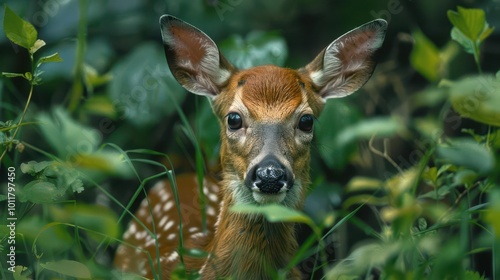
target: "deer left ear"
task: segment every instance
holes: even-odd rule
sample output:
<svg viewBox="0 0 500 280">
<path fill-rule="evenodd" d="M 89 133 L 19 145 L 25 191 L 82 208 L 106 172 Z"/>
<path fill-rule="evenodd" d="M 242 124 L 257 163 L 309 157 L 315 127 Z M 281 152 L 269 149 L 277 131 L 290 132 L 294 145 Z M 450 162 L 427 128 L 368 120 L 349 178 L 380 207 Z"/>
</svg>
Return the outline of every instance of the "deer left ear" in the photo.
<svg viewBox="0 0 500 280">
<path fill-rule="evenodd" d="M 313 83 L 319 90 L 319 94 L 323 99 L 332 98 L 339 98 L 349 95 L 357 90 L 366 83 L 372 74 L 376 64 L 375 57 L 376 51 L 382 46 L 387 28 L 387 22 L 381 19 L 377 19 L 352 30 L 338 38 L 326 48 L 310 63 L 300 71 L 308 75 Z"/>
</svg>

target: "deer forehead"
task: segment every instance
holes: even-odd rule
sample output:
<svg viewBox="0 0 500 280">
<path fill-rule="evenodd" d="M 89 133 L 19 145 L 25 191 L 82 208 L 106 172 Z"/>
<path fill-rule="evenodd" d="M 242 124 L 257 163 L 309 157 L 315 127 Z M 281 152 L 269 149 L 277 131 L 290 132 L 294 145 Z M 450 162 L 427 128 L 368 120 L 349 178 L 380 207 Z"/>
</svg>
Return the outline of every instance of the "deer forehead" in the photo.
<svg viewBox="0 0 500 280">
<path fill-rule="evenodd" d="M 319 114 L 320 106 L 315 103 L 322 102 L 315 99 L 313 94 L 309 92 L 310 88 L 309 82 L 300 73 L 295 70 L 269 65 L 264 66 L 259 66 L 238 72 L 231 79 L 228 86 L 221 99 L 225 101 L 224 104 L 231 104 L 223 109 L 222 116 L 234 110 L 246 112 L 253 119 L 257 121 L 271 121 L 275 120 L 280 121 L 287 119 L 292 115 L 302 113 Z"/>
</svg>

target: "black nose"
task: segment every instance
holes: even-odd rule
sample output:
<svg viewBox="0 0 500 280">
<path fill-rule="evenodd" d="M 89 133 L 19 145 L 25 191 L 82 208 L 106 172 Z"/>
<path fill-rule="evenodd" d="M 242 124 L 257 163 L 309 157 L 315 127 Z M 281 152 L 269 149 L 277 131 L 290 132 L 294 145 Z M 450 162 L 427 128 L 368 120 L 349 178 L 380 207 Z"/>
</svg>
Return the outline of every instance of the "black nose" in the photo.
<svg viewBox="0 0 500 280">
<path fill-rule="evenodd" d="M 247 177 L 247 186 L 254 190 L 257 188 L 260 192 L 268 194 L 273 194 L 277 193 L 285 187 L 290 188 L 291 186 L 287 179 L 288 178 L 286 169 L 275 159 L 271 158 L 271 159 L 264 160 L 250 171 Z"/>
</svg>

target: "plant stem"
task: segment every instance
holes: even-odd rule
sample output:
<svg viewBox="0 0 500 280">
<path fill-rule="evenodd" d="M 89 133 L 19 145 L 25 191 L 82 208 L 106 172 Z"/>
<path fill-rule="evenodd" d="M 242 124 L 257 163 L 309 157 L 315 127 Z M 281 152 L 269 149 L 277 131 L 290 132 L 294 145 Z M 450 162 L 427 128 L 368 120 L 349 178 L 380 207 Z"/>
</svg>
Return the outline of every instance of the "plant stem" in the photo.
<svg viewBox="0 0 500 280">
<path fill-rule="evenodd" d="M 10 143 L 12 143 L 13 139 L 15 139 L 16 136 L 18 132 L 22 125 L 21 125 L 26 113 L 30 103 L 32 96 L 34 88 L 34 85 L 31 80 L 30 90 L 23 112 L 19 120 L 15 130 L 13 134 L 12 135 Z M 7 146 L 0 157 L 0 163 L 1 163 L 3 158 L 9 149 Z M 34 60 L 32 59 L 31 59 L 32 61 Z"/>
<path fill-rule="evenodd" d="M 88 0 L 79 0 L 79 20 L 77 42 L 76 57 L 75 61 L 74 74 L 74 82 L 71 91 L 69 106 L 68 108 L 70 112 L 74 112 L 79 104 L 81 98 L 83 94 L 83 71 L 84 57 L 86 46 L 87 20 L 87 8 Z"/>
<path fill-rule="evenodd" d="M 474 42 L 473 45 L 474 46 L 473 51 L 474 58 L 479 74 L 482 74 L 482 72 L 480 64 L 480 55 L 479 46 L 478 44 Z"/>
</svg>

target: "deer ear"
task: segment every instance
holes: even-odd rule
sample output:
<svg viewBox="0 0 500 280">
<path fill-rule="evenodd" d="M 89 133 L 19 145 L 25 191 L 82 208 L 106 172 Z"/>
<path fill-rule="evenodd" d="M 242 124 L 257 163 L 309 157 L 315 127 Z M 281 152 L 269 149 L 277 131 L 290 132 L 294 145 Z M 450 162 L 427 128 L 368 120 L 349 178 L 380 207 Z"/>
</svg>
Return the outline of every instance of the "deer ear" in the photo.
<svg viewBox="0 0 500 280">
<path fill-rule="evenodd" d="M 221 89 L 227 82 L 236 69 L 223 57 L 215 43 L 205 34 L 201 31 L 187 23 L 175 17 L 168 15 L 163 15 L 160 19 L 160 24 L 163 43 L 166 56 L 169 67 L 173 75 L 180 84 L 189 91 L 196 94 L 214 97 L 220 93 Z"/>
<path fill-rule="evenodd" d="M 381 19 L 377 19 L 352 30 L 338 38 L 326 48 L 310 63 L 304 68 L 300 70 L 309 76 L 313 83 L 319 90 L 319 94 L 323 99 L 344 97 L 354 92 L 364 85 L 370 77 L 376 65 L 375 56 L 376 51 L 381 47 L 384 39 L 387 27 L 387 22 Z"/>
</svg>

